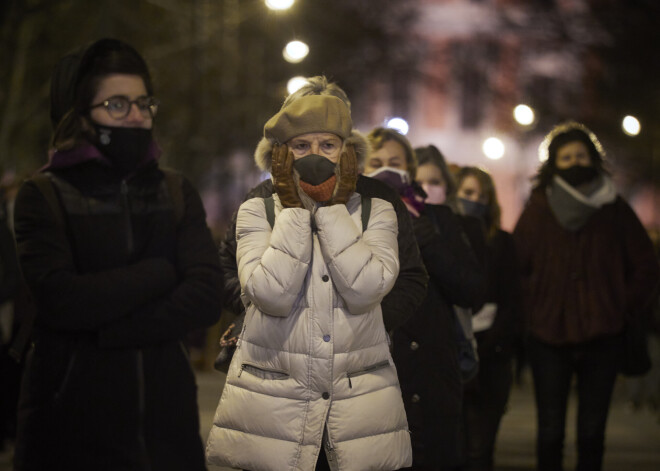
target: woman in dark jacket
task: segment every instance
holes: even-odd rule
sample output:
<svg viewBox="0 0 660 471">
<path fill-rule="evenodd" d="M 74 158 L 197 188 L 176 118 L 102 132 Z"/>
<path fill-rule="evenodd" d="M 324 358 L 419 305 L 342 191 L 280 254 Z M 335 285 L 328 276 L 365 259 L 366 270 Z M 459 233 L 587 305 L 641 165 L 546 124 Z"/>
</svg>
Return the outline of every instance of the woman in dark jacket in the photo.
<svg viewBox="0 0 660 471">
<path fill-rule="evenodd" d="M 532 368 L 538 417 L 537 462 L 539 470 L 561 470 L 567 405 L 573 377 L 577 376 L 577 470 L 601 470 L 603 459 L 606 423 L 612 393 L 623 356 L 623 331 L 627 320 L 644 312 L 658 281 L 658 265 L 650 239 L 630 206 L 618 195 L 610 177 L 604 169 L 602 147 L 594 134 L 582 124 L 570 122 L 558 126 L 550 132 L 539 149 L 544 164 L 540 167 L 531 196 L 515 228 L 514 236 L 522 270 L 522 284 L 526 318 L 528 356 Z"/>
<path fill-rule="evenodd" d="M 222 276 L 200 198 L 190 183 L 178 174 L 160 171 L 157 162 L 159 151 L 150 134 L 158 102 L 154 99 L 148 70 L 142 57 L 128 44 L 106 38 L 62 59 L 54 71 L 51 94 L 55 150 L 43 173 L 22 185 L 15 205 L 15 229 L 21 267 L 38 309 L 34 327 L 34 346 L 29 356 L 21 392 L 14 468 L 18 471 L 52 469 L 93 470 L 205 470 L 199 427 L 195 381 L 182 340 L 189 331 L 214 324 L 220 313 Z"/>
<path fill-rule="evenodd" d="M 472 321 L 479 353 L 479 371 L 475 379 L 465 386 L 465 407 L 467 446 L 467 461 L 466 470 L 494 470 L 494 447 L 500 422 L 505 410 L 513 378 L 513 357 L 520 343 L 522 326 L 519 293 L 519 276 L 513 239 L 511 234 L 500 228 L 500 208 L 493 180 L 487 172 L 475 167 L 462 167 L 456 175 L 458 204 L 464 213 L 480 219 L 486 229 L 486 253 L 487 287 L 484 307 L 475 313 Z"/>
<path fill-rule="evenodd" d="M 484 278 L 482 269 L 469 245 L 458 218 L 448 206 L 422 203 L 423 196 L 418 187 L 411 184 L 416 174 L 417 162 L 415 154 L 406 138 L 394 129 L 375 128 L 368 136 L 373 149 L 365 164 L 365 174 L 385 182 L 397 191 L 412 216 L 414 232 L 425 265 L 430 277 L 427 294 L 413 316 L 393 333 L 393 356 L 398 372 L 413 444 L 413 469 L 429 469 L 448 470 L 459 469 L 464 460 L 461 429 L 462 381 L 458 355 L 457 330 L 458 326 L 453 308 L 453 304 L 465 307 L 478 306 L 484 289 Z"/>
</svg>

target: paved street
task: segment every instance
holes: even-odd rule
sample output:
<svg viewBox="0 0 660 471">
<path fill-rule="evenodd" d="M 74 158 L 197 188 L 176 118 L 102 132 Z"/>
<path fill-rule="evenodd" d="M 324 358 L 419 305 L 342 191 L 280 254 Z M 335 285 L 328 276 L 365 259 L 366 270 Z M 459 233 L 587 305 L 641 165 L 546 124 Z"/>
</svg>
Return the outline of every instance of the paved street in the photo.
<svg viewBox="0 0 660 471">
<path fill-rule="evenodd" d="M 625 402 L 625 384 L 622 378 L 618 384 L 608 425 L 604 471 L 660 471 L 660 428 L 659 413 L 648 410 L 632 411 L 627 408 Z M 531 382 L 527 378 L 523 385 L 513 388 L 509 409 L 504 418 L 498 440 L 496 459 L 497 471 L 530 471 L 534 469 L 535 414 L 531 388 Z M 224 375 L 216 372 L 197 372 L 202 437 L 205 439 L 211 426 L 213 416 L 224 382 Z M 569 424 L 567 441 L 565 466 L 567 470 L 573 469 L 575 460 L 574 439 L 575 407 L 569 410 Z M 0 454 L 0 471 L 10 471 L 10 457 L 8 453 Z M 211 467 L 208 471 L 227 471 L 231 468 Z"/>
<path fill-rule="evenodd" d="M 632 411 L 627 408 L 625 402 L 625 380 L 621 377 L 616 390 L 608 425 L 604 471 L 660 471 L 660 411 L 653 412 L 648 410 Z M 531 379 L 525 375 L 523 384 L 513 389 L 508 410 L 503 419 L 498 440 L 496 456 L 496 471 L 531 471 L 535 469 L 534 444 L 536 430 L 535 421 L 535 411 L 532 393 Z M 219 373 L 198 373 L 199 395 L 203 436 L 207 436 L 225 376 Z M 574 469 L 575 459 L 574 445 L 575 441 L 575 401 L 573 397 L 568 419 L 565 470 Z M 208 471 L 227 471 L 231 468 L 211 467 Z"/>
</svg>

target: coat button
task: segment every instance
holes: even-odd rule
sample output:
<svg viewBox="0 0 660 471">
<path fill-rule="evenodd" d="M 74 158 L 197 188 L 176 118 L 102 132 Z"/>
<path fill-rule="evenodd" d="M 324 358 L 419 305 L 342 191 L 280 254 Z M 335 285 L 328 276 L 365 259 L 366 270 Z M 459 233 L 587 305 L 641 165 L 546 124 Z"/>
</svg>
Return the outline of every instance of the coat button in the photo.
<svg viewBox="0 0 660 471">
<path fill-rule="evenodd" d="M 329 276 L 327 275 L 323 275 L 322 278 L 323 281 L 325 282 L 329 281 Z"/>
<path fill-rule="evenodd" d="M 420 402 L 421 399 L 419 395 L 415 393 L 415 394 L 412 395 L 411 400 L 412 403 L 416 403 Z"/>
<path fill-rule="evenodd" d="M 326 400 L 330 397 L 328 392 L 323 392 L 322 394 L 322 398 Z"/>
<path fill-rule="evenodd" d="M 325 342 L 329 342 L 331 338 L 332 337 L 328 334 L 326 334 L 323 337 L 323 339 Z"/>
<path fill-rule="evenodd" d="M 418 350 L 419 346 L 419 344 L 417 342 L 413 341 L 410 344 L 410 349 L 414 351 Z"/>
</svg>

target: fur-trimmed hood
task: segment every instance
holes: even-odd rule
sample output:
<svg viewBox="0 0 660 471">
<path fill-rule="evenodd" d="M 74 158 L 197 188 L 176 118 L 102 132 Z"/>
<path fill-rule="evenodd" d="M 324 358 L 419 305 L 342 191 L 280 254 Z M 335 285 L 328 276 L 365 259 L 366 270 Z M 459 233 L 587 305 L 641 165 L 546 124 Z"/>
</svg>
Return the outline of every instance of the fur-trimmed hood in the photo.
<svg viewBox="0 0 660 471">
<path fill-rule="evenodd" d="M 355 150 L 359 169 L 363 167 L 370 150 L 370 146 L 365 136 L 360 132 L 354 129 L 353 129 L 350 136 L 344 141 L 344 145 L 353 145 Z M 272 151 L 274 142 L 264 136 L 258 144 L 254 154 L 255 161 L 258 167 L 262 170 L 270 172 L 272 163 Z"/>
</svg>

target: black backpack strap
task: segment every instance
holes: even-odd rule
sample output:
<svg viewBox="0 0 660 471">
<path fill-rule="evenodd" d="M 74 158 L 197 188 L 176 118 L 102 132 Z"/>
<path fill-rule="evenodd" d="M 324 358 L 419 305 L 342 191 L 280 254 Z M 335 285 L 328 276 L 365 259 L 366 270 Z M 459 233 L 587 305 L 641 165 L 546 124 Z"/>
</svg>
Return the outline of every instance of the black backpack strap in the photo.
<svg viewBox="0 0 660 471">
<path fill-rule="evenodd" d="M 65 227 L 65 222 L 62 208 L 54 187 L 54 183 L 51 179 L 49 173 L 40 173 L 33 176 L 30 180 L 35 183 L 37 187 L 44 197 L 56 221 L 61 227 Z"/>
<path fill-rule="evenodd" d="M 271 230 L 274 226 L 275 217 L 274 206 L 274 200 L 272 194 L 271 196 L 264 198 L 264 203 L 266 212 L 266 216 L 270 226 L 271 226 Z"/>
<path fill-rule="evenodd" d="M 362 229 L 364 233 L 367 228 L 370 217 L 371 209 L 371 202 L 372 204 L 371 198 L 361 195 L 361 209 Z"/>
<path fill-rule="evenodd" d="M 168 168 L 161 168 L 164 174 L 166 184 L 172 200 L 175 221 L 177 225 L 182 221 L 185 208 L 182 186 L 183 179 L 180 173 Z"/>
<path fill-rule="evenodd" d="M 36 315 L 36 308 L 34 305 L 34 301 L 31 296 L 27 296 L 28 307 L 26 311 L 20 327 L 9 349 L 9 356 L 14 359 L 17 363 L 20 363 L 25 349 L 29 342 L 32 335 L 33 327 Z M 57 224 L 65 230 L 66 226 L 63 210 L 55 189 L 55 184 L 48 173 L 38 173 L 28 180 L 34 182 L 38 189 L 42 194 L 51 210 L 54 218 Z"/>
</svg>

